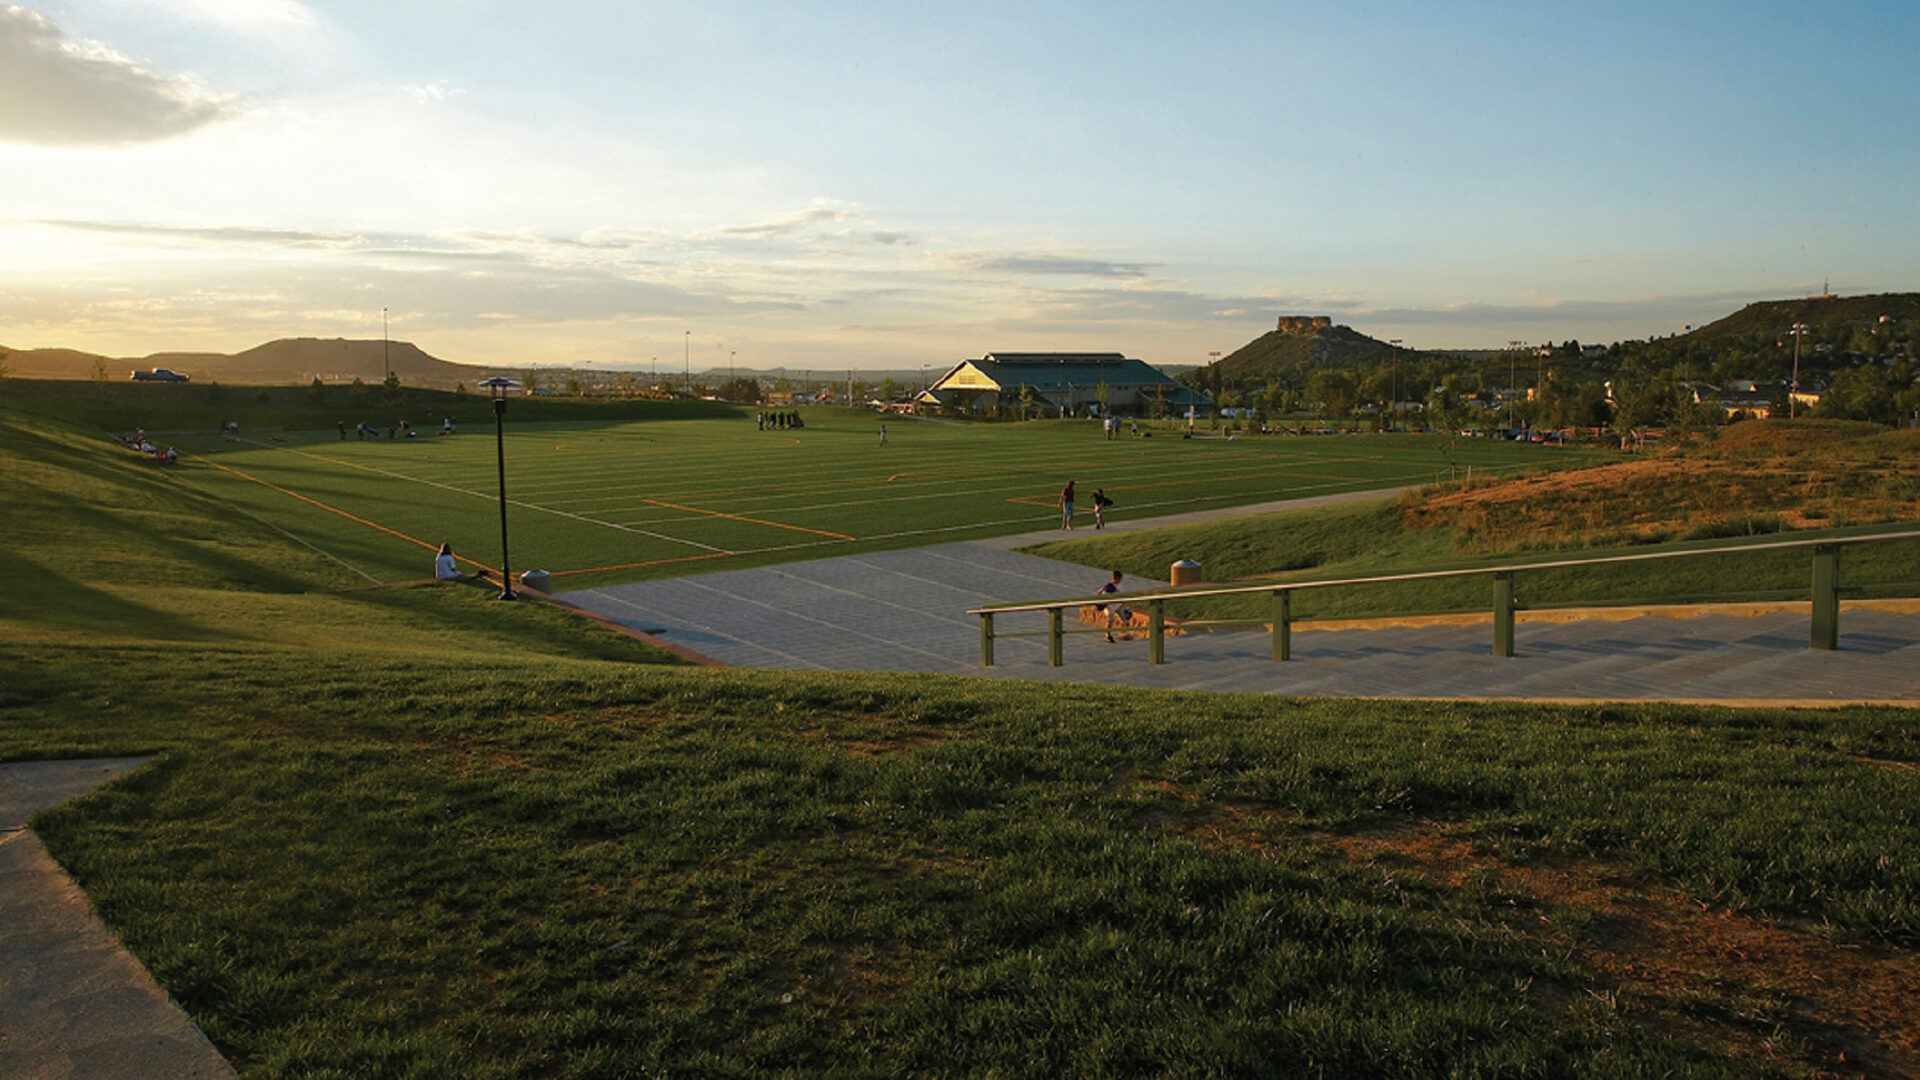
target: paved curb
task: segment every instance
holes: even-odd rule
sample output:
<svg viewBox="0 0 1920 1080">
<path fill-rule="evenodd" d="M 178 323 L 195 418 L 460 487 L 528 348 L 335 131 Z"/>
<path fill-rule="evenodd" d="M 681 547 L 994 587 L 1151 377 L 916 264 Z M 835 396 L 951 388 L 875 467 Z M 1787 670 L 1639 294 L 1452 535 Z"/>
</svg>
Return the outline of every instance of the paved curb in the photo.
<svg viewBox="0 0 1920 1080">
<path fill-rule="evenodd" d="M 0 903 L 6 913 L 0 923 L 0 1076 L 12 1080 L 225 1080 L 238 1075 L 96 915 L 79 887 L 51 857 L 25 822 L 31 816 L 110 781 L 151 760 L 145 757 L 0 764 Z"/>
</svg>

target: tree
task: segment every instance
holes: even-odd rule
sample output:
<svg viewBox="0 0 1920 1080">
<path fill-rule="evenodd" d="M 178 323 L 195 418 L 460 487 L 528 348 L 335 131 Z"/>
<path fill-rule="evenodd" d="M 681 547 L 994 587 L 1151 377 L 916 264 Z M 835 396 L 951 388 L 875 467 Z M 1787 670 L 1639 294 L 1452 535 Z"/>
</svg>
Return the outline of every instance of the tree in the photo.
<svg viewBox="0 0 1920 1080">
<path fill-rule="evenodd" d="M 566 379 L 565 388 L 568 394 L 575 396 L 583 396 L 582 391 L 581 384 L 577 376 L 570 376 Z"/>
<path fill-rule="evenodd" d="M 1425 406 L 1429 423 L 1443 434 L 1449 468 L 1449 476 L 1454 475 L 1457 469 L 1457 453 L 1460 434 L 1467 421 L 1466 407 L 1460 394 L 1450 386 L 1442 385 L 1431 392 L 1426 400 Z"/>
<path fill-rule="evenodd" d="M 889 375 L 881 380 L 879 391 L 879 396 L 882 401 L 890 403 L 896 398 L 899 392 L 898 383 Z M 776 385 L 783 392 L 788 385 L 786 378 L 781 378 Z"/>
<path fill-rule="evenodd" d="M 92 378 L 97 396 L 103 399 L 107 397 L 108 391 L 108 377 L 104 358 L 96 357 L 92 364 Z"/>
<path fill-rule="evenodd" d="M 761 399 L 761 389 L 756 379 L 742 377 L 737 377 L 721 385 L 717 396 L 724 400 L 739 403 L 758 403 Z"/>
<path fill-rule="evenodd" d="M 1023 383 L 1019 389 L 1020 419 L 1025 421 L 1029 410 L 1033 404 L 1035 395 L 1032 386 Z"/>
<path fill-rule="evenodd" d="M 1109 383 L 1102 379 L 1096 386 L 1096 399 L 1100 405 L 1101 415 L 1104 417 L 1109 415 L 1109 406 L 1111 390 Z"/>
<path fill-rule="evenodd" d="M 624 395 L 630 396 L 633 392 L 635 387 L 635 378 L 632 372 L 622 371 L 619 375 L 617 381 L 620 391 Z"/>
<path fill-rule="evenodd" d="M 381 384 L 383 397 L 389 401 L 397 400 L 400 395 L 401 381 L 397 373 L 389 372 Z"/>
<path fill-rule="evenodd" d="M 321 379 L 316 376 L 307 387 L 307 395 L 309 400 L 317 404 L 324 401 L 325 388 Z"/>
<path fill-rule="evenodd" d="M 523 372 L 522 385 L 525 393 L 532 394 L 538 389 L 541 384 L 539 372 L 529 369 Z"/>
</svg>

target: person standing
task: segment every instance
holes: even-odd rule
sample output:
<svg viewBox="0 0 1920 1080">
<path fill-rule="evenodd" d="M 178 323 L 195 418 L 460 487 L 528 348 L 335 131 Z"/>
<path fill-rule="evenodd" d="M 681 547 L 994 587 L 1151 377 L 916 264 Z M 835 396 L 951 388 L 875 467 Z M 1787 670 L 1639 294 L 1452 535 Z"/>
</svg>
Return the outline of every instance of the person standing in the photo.
<svg viewBox="0 0 1920 1080">
<path fill-rule="evenodd" d="M 1071 530 L 1074 513 L 1075 497 L 1075 481 L 1070 478 L 1059 497 L 1059 501 L 1061 508 L 1061 529 Z"/>
<path fill-rule="evenodd" d="M 885 446 L 888 441 L 887 427 L 882 423 L 879 428 L 879 437 L 880 445 Z"/>
</svg>

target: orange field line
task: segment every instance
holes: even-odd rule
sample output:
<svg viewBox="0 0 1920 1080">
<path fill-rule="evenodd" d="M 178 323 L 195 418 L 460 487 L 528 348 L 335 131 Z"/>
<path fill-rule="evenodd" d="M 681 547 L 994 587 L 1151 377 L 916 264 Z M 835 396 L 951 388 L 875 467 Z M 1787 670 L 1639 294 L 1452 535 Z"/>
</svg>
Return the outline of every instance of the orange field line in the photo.
<svg viewBox="0 0 1920 1080">
<path fill-rule="evenodd" d="M 195 460 L 233 474 L 270 489 L 358 523 L 429 549 L 438 550 L 439 545 L 413 537 L 409 535 L 291 490 L 268 482 L 245 472 L 198 455 L 187 455 Z M 463 556 L 456 556 L 457 560 L 482 569 L 493 569 L 485 564 Z"/>
<path fill-rule="evenodd" d="M 641 502 L 666 508 L 784 529 L 828 537 L 846 541 L 856 541 L 856 537 L 839 533 L 809 528 L 772 521 L 691 507 L 643 497 Z"/>
</svg>

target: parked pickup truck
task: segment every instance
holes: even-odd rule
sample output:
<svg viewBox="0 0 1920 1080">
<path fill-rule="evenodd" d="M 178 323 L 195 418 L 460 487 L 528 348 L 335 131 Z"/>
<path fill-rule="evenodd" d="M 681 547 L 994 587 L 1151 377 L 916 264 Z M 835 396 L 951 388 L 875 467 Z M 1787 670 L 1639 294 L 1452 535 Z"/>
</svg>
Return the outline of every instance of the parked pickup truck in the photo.
<svg viewBox="0 0 1920 1080">
<path fill-rule="evenodd" d="M 191 378 L 187 375 L 162 367 L 155 367 L 148 370 L 135 370 L 130 372 L 130 379 L 137 381 L 187 382 Z"/>
</svg>

